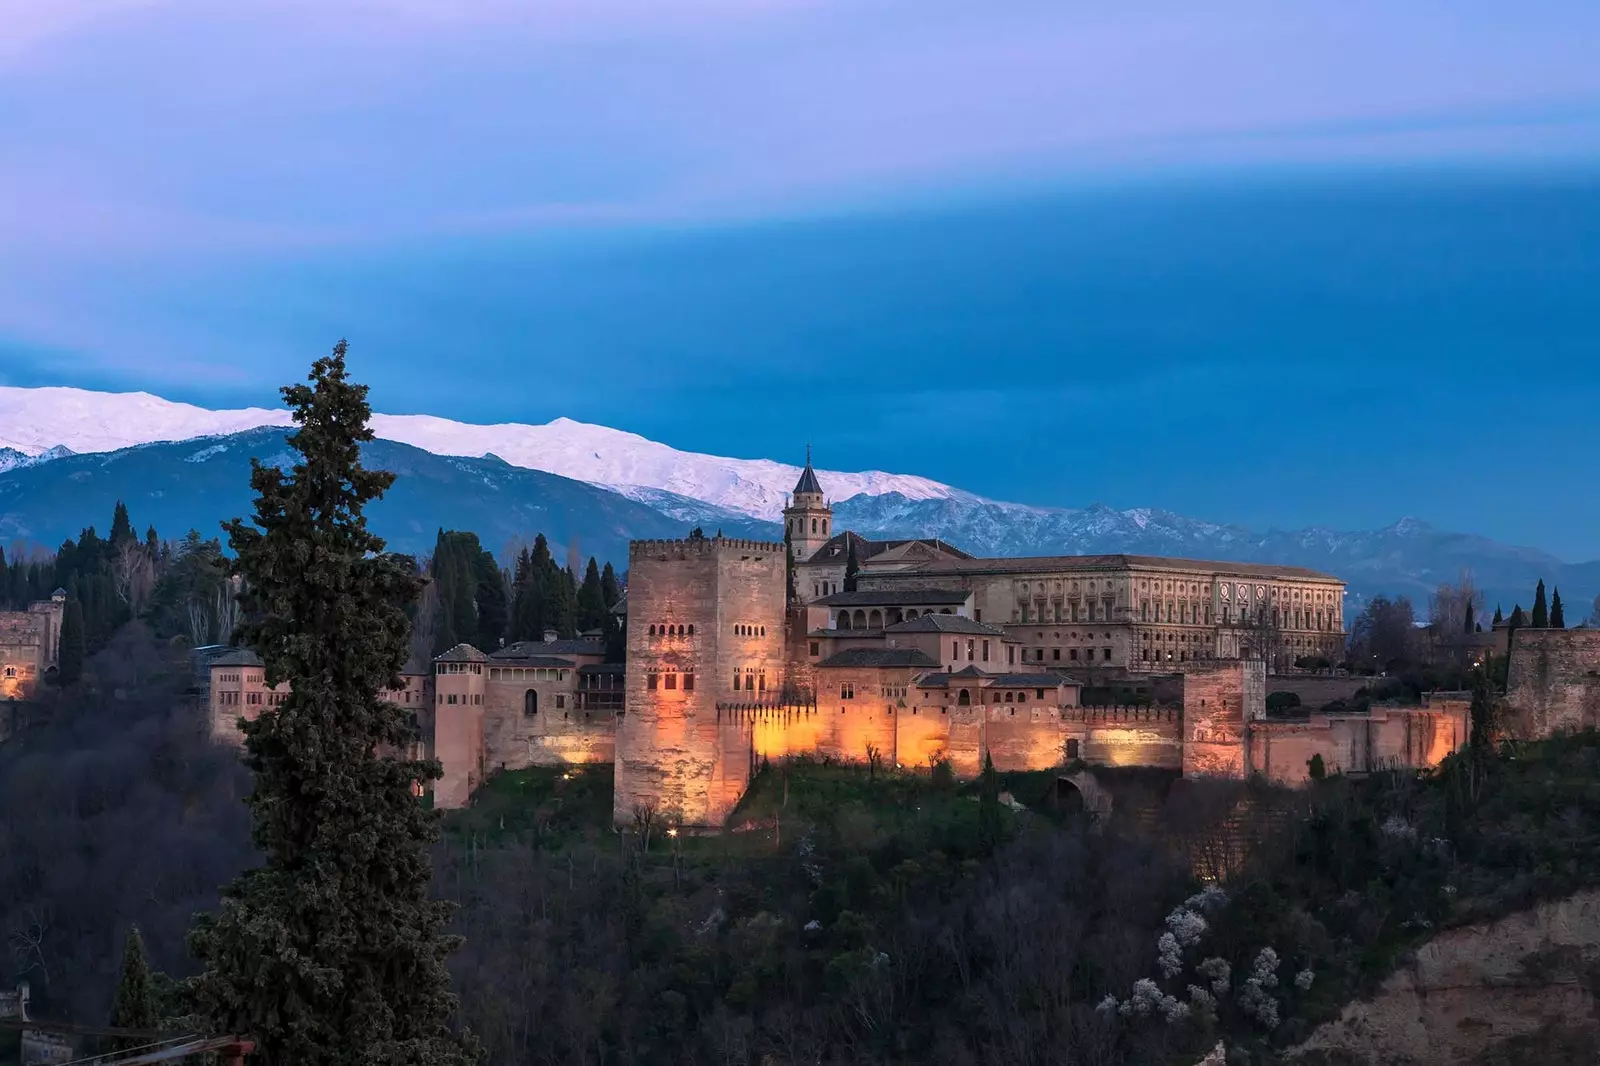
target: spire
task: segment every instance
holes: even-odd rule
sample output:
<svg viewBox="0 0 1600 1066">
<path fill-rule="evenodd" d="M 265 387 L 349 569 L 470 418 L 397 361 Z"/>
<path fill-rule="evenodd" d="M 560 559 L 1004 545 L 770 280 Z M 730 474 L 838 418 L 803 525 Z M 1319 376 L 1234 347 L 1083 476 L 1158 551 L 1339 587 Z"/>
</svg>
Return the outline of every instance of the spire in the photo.
<svg viewBox="0 0 1600 1066">
<path fill-rule="evenodd" d="M 822 495 L 822 490 L 812 466 L 810 445 L 808 443 L 806 464 L 793 492 L 795 496 L 806 494 Z"/>
</svg>

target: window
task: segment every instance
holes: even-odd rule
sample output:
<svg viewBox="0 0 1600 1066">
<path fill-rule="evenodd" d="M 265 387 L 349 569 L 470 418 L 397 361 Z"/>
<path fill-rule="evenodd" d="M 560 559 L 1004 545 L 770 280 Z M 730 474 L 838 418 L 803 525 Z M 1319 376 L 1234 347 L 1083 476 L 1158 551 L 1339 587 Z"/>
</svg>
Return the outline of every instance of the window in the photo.
<svg viewBox="0 0 1600 1066">
<path fill-rule="evenodd" d="M 971 706 L 971 698 L 969 690 L 962 688 L 959 692 L 957 702 L 961 706 Z"/>
<path fill-rule="evenodd" d="M 974 640 L 969 638 L 966 643 L 966 659 L 970 662 L 974 660 L 974 648 L 975 644 Z"/>
<path fill-rule="evenodd" d="M 1073 648 L 1068 651 L 1070 661 L 1077 661 L 1079 656 L 1078 653 L 1078 649 Z"/>
<path fill-rule="evenodd" d="M 810 644 L 810 654 L 814 656 L 819 655 L 819 642 L 813 640 Z"/>
<path fill-rule="evenodd" d="M 978 622 L 982 621 L 982 609 L 975 609 L 974 614 L 974 620 Z"/>
<path fill-rule="evenodd" d="M 1041 688 L 1036 690 L 1036 699 L 1041 700 L 1045 699 L 1045 690 Z"/>
<path fill-rule="evenodd" d="M 664 686 L 666 690 L 676 690 L 677 686 L 677 676 L 673 673 L 664 674 L 665 682 Z"/>
<path fill-rule="evenodd" d="M 695 676 L 692 672 L 684 673 L 683 691 L 694 691 L 694 682 Z"/>
<path fill-rule="evenodd" d="M 658 674 L 652 671 L 647 674 L 647 689 L 653 691 L 657 690 L 659 681 Z"/>
<path fill-rule="evenodd" d="M 982 661 L 988 662 L 990 658 L 990 643 L 987 639 L 982 642 Z"/>
<path fill-rule="evenodd" d="M 840 696 L 841 700 L 850 700 L 854 698 L 853 682 L 840 682 Z"/>
<path fill-rule="evenodd" d="M 1104 661 L 1110 661 L 1112 658 L 1112 648 L 1105 648 L 1103 651 L 1103 657 Z"/>
<path fill-rule="evenodd" d="M 1043 661 L 1044 657 L 1044 650 L 1044 648 L 1036 649 L 1036 661 Z"/>
<path fill-rule="evenodd" d="M 959 660 L 959 641 L 952 641 L 952 660 Z"/>
<path fill-rule="evenodd" d="M 536 690 L 530 688 L 525 691 L 524 698 L 524 713 L 528 716 L 535 716 L 538 712 L 538 694 Z"/>
<path fill-rule="evenodd" d="M 1060 661 L 1061 657 L 1061 649 L 1058 647 L 1052 649 L 1052 661 Z"/>
<path fill-rule="evenodd" d="M 733 684 L 732 686 L 735 691 L 739 691 L 742 685 L 740 673 L 736 669 L 733 675 Z"/>
<path fill-rule="evenodd" d="M 1015 697 L 1013 693 L 1008 691 L 1004 695 L 1004 701 L 1007 703 L 1012 703 Z"/>
<path fill-rule="evenodd" d="M 1066 743 L 1066 755 L 1069 760 L 1075 760 L 1080 758 L 1080 741 L 1076 739 L 1069 739 Z"/>
<path fill-rule="evenodd" d="M 556 702 L 556 708 L 561 709 L 565 708 L 565 698 L 564 694 L 557 694 L 555 698 Z"/>
</svg>

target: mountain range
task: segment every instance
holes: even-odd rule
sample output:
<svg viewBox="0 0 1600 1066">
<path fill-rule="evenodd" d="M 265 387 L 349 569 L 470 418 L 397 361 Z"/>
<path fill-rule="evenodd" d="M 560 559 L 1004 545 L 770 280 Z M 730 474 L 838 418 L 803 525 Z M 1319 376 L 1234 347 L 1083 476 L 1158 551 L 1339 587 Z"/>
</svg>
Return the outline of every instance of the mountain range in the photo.
<svg viewBox="0 0 1600 1066">
<path fill-rule="evenodd" d="M 439 527 L 476 531 L 487 548 L 503 553 L 543 531 L 557 552 L 625 564 L 628 539 L 681 536 L 693 525 L 738 536 L 781 538 L 779 514 L 800 468 L 768 460 L 734 459 L 683 452 L 629 433 L 560 418 L 545 425 L 476 426 L 424 415 L 373 415 L 374 440 L 364 461 L 400 475 L 392 491 L 370 510 L 372 525 L 397 551 L 427 553 Z M 836 527 L 875 537 L 936 536 L 978 555 L 999 556 L 1120 552 L 1307 566 L 1347 580 L 1354 606 L 1375 594 L 1409 595 L 1423 611 L 1433 589 L 1470 568 L 1489 605 L 1530 604 L 1536 580 L 1561 587 L 1571 621 L 1582 618 L 1600 587 L 1600 562 L 1569 564 L 1539 550 L 1438 530 L 1410 517 L 1383 529 L 1355 532 L 1316 529 L 1259 531 L 1207 522 L 1156 509 L 1048 508 L 995 501 L 921 477 L 880 472 L 817 472 L 834 501 Z M 211 536 L 221 520 L 250 513 L 249 458 L 286 465 L 293 458 L 284 440 L 288 412 L 257 408 L 218 412 L 149 396 L 57 388 L 0 388 L 0 543 L 55 546 L 87 525 L 107 522 L 117 499 L 127 503 L 135 521 L 175 538 L 191 527 Z"/>
</svg>

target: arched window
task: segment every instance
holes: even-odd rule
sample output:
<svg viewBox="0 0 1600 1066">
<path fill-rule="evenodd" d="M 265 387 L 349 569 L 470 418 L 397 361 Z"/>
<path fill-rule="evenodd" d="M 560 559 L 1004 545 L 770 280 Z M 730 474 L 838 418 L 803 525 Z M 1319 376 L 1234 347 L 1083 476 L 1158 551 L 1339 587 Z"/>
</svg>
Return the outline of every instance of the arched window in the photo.
<svg viewBox="0 0 1600 1066">
<path fill-rule="evenodd" d="M 648 633 L 649 636 L 656 636 L 656 626 L 653 624 L 649 626 Z"/>
<path fill-rule="evenodd" d="M 850 615 L 848 611 L 839 611 L 837 619 L 836 628 L 843 630 L 850 630 Z"/>
<path fill-rule="evenodd" d="M 883 620 L 881 612 L 877 609 L 873 609 L 868 616 L 868 628 L 875 629 L 882 628 Z"/>
<path fill-rule="evenodd" d="M 1010 692 L 1006 692 L 1004 696 L 1004 701 L 1007 703 L 1011 703 L 1014 699 L 1014 695 Z"/>
<path fill-rule="evenodd" d="M 867 619 L 864 610 L 857 609 L 854 613 L 852 619 L 853 627 L 859 629 L 867 628 Z"/>
<path fill-rule="evenodd" d="M 762 625 L 759 629 L 759 635 L 763 637 L 765 636 L 765 627 Z"/>
<path fill-rule="evenodd" d="M 525 691 L 524 698 L 524 713 L 528 716 L 535 716 L 538 712 L 538 692 L 534 689 L 530 688 Z"/>
<path fill-rule="evenodd" d="M 907 610 L 905 617 L 906 617 L 906 620 L 915 620 L 918 616 L 918 612 L 915 608 Z"/>
<path fill-rule="evenodd" d="M 969 690 L 962 688 L 959 692 L 957 702 L 961 706 L 971 706 L 971 699 Z"/>
<path fill-rule="evenodd" d="M 814 535 L 818 530 L 818 522 L 814 517 L 811 521 L 811 531 Z"/>
<path fill-rule="evenodd" d="M 694 635 L 694 625 L 690 624 L 687 628 L 687 632 L 690 636 Z"/>
</svg>

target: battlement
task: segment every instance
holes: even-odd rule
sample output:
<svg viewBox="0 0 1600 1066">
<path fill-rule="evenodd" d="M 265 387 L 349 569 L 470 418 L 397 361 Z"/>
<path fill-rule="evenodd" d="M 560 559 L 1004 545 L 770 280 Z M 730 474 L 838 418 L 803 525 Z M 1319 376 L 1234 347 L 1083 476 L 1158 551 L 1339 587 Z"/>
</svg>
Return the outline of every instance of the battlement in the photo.
<svg viewBox="0 0 1600 1066">
<path fill-rule="evenodd" d="M 704 557 L 729 552 L 737 552 L 781 555 L 785 549 L 783 543 L 741 538 L 718 537 L 688 538 L 665 540 L 636 540 L 629 543 L 629 561 L 640 558 L 668 556 L 686 557 L 691 555 Z"/>
<path fill-rule="evenodd" d="M 1064 708 L 1061 713 L 1064 720 L 1073 722 L 1094 723 L 1125 722 L 1179 722 L 1182 718 L 1182 712 L 1176 709 L 1138 705 L 1106 705 Z"/>
</svg>

